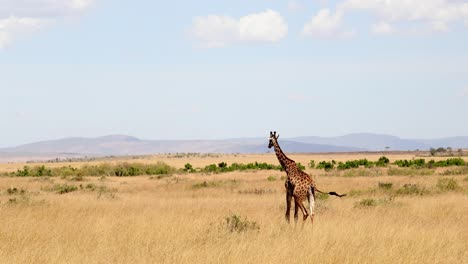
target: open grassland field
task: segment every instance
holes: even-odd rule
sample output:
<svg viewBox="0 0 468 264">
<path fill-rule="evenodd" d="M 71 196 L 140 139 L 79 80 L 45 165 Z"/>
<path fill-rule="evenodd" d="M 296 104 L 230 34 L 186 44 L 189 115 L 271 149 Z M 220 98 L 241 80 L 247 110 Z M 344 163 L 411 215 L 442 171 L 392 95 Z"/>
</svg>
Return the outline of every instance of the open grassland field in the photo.
<svg viewBox="0 0 468 264">
<path fill-rule="evenodd" d="M 173 171 L 169 174 L 147 175 L 128 177 L 77 175 L 32 177 L 0 176 L 0 263 L 313 263 L 468 263 L 468 170 L 466 166 L 427 168 L 400 168 L 391 164 L 387 167 L 359 168 L 341 171 L 306 168 L 321 190 L 349 194 L 344 198 L 322 195 L 318 196 L 316 217 L 313 226 L 308 220 L 303 227 L 300 213 L 298 224 L 287 224 L 284 219 L 285 207 L 284 172 L 276 170 L 249 170 L 214 173 Z M 274 154 L 259 155 L 170 155 L 135 158 L 123 158 L 71 163 L 45 163 L 47 167 L 98 165 L 103 162 L 112 164 L 126 161 L 147 164 L 163 162 L 179 170 L 189 163 L 196 169 L 210 164 L 263 162 L 279 165 Z M 342 161 L 359 159 L 378 160 L 382 154 L 292 154 L 288 156 L 306 166 L 311 161 Z M 0 164 L 0 173 L 11 173 L 29 166 L 38 166 L 43 164 Z M 391 160 L 418 158 L 410 153 L 385 155 Z"/>
</svg>

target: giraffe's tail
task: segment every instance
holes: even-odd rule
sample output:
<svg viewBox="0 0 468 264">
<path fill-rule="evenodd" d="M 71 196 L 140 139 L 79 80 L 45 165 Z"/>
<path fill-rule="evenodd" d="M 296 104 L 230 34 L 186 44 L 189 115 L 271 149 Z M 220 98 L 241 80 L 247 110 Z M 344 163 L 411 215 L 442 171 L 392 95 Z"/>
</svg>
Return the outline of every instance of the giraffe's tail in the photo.
<svg viewBox="0 0 468 264">
<path fill-rule="evenodd" d="M 314 186 L 313 189 L 314 187 L 315 191 L 325 194 L 327 194 L 337 196 L 341 198 L 342 197 L 346 196 L 348 194 L 341 194 L 341 195 L 335 192 L 330 192 L 326 193 L 328 192 L 323 192 L 317 189 L 318 188 Z"/>
</svg>

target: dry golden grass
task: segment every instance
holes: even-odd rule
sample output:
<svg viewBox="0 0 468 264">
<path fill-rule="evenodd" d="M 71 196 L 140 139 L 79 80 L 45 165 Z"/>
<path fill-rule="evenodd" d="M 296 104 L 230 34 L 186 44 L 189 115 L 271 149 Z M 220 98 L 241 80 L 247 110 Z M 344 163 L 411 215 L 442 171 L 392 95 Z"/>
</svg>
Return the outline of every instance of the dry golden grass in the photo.
<svg viewBox="0 0 468 264">
<path fill-rule="evenodd" d="M 341 199 L 334 197 L 319 201 L 315 224 L 286 224 L 284 220 L 285 196 L 281 172 L 265 171 L 203 175 L 199 174 L 177 175 L 157 180 L 147 176 L 122 178 L 112 177 L 104 178 L 88 177 L 78 182 L 57 178 L 0 178 L 0 263 L 285 263 L 467 263 L 468 253 L 468 175 L 448 176 L 455 179 L 460 187 L 457 191 L 441 192 L 435 187 L 440 176 L 404 176 L 348 177 L 320 176 L 318 171 L 312 170 L 320 189 L 355 194 Z M 147 162 L 162 160 L 178 168 L 189 162 L 196 167 L 223 161 L 245 163 L 256 161 L 277 163 L 273 155 L 243 155 L 203 158 L 149 158 Z M 393 196 L 389 192 L 378 190 L 378 182 L 391 182 L 395 190 L 409 183 L 426 188 L 431 193 L 421 196 Z M 232 214 L 239 215 L 257 223 L 261 229 L 237 233 L 228 231 L 224 226 L 225 218 Z M 294 159 L 304 164 L 309 160 L 345 160 L 363 157 L 349 154 L 344 156 L 290 155 Z M 61 195 L 51 190 L 52 185 L 65 184 L 85 187 L 77 191 Z M 380 202 L 375 206 L 355 206 L 366 197 Z M 25 189 L 25 194 L 8 194 L 7 188 Z M 211 187 L 194 188 L 194 184 L 215 182 Z M 89 183 L 97 186 L 94 191 L 86 188 Z M 268 181 L 267 176 L 276 176 L 277 181 Z M 254 194 L 254 189 L 266 191 L 262 194 Z M 372 161 L 379 157 L 365 156 Z M 107 187 L 100 192 L 98 186 Z"/>
</svg>

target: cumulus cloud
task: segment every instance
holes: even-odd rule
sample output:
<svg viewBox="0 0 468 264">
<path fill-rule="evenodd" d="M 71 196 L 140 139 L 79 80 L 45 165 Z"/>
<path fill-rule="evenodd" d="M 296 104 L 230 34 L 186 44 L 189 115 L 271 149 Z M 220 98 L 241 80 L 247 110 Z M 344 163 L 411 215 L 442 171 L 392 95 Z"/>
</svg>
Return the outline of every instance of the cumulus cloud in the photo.
<svg viewBox="0 0 468 264">
<path fill-rule="evenodd" d="M 307 36 L 328 37 L 345 37 L 352 36 L 354 33 L 351 31 L 346 31 L 342 29 L 342 19 L 344 14 L 342 10 L 338 10 L 332 13 L 329 8 L 324 8 L 319 11 L 309 22 L 305 24 L 303 30 L 303 34 Z"/>
<path fill-rule="evenodd" d="M 37 30 L 52 22 L 48 19 L 32 18 L 25 17 L 21 18 L 12 16 L 8 18 L 0 19 L 0 49 L 4 48 L 12 42 L 15 37 L 20 37 L 27 34 Z"/>
<path fill-rule="evenodd" d="M 395 0 L 389 1 L 385 0 L 346 0 L 339 4 L 337 8 L 345 12 L 358 11 L 362 11 L 370 13 L 382 20 L 388 22 L 420 22 L 428 24 L 434 32 L 447 32 L 449 28 L 448 24 L 457 21 L 461 21 L 468 18 L 468 4 L 461 1 L 453 0 Z"/>
<path fill-rule="evenodd" d="M 370 26 L 372 33 L 380 35 L 387 35 L 395 33 L 395 28 L 392 26 L 397 23 L 405 23 L 411 25 L 425 24 L 430 28 L 431 32 L 446 32 L 450 31 L 450 24 L 457 22 L 464 22 L 467 27 L 468 17 L 468 4 L 460 0 L 343 0 L 337 4 L 334 12 L 327 9 L 322 9 L 313 18 L 311 22 L 307 23 L 305 27 L 315 34 L 305 34 L 308 35 L 317 35 L 316 31 L 329 32 L 339 32 L 342 26 L 341 21 L 347 14 L 360 12 L 370 14 L 378 20 Z M 321 36 L 327 36 L 334 35 L 329 33 L 325 34 L 322 33 Z M 324 23 L 324 27 L 319 25 Z"/>
<path fill-rule="evenodd" d="M 284 38 L 288 32 L 288 27 L 283 17 L 278 12 L 271 10 L 267 10 L 263 12 L 248 15 L 237 19 L 227 16 L 223 16 L 213 15 L 201 17 L 195 17 L 190 31 L 193 36 L 200 41 L 201 46 L 208 48 L 224 47 L 230 45 L 238 43 L 259 42 L 277 42 Z"/>
<path fill-rule="evenodd" d="M 0 49 L 4 48 L 11 44 L 16 40 L 24 37 L 32 33 L 40 30 L 44 28 L 48 25 L 54 24 L 64 17 L 76 16 L 91 6 L 94 2 L 94 0 L 24 0 L 20 1 L 16 0 L 0 0 Z"/>
</svg>

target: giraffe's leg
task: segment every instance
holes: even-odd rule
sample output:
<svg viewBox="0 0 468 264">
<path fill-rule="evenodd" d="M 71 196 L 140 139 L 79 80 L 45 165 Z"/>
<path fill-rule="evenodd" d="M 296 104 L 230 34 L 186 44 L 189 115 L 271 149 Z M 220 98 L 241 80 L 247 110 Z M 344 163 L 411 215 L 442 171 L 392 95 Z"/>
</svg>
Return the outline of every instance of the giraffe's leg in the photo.
<svg viewBox="0 0 468 264">
<path fill-rule="evenodd" d="M 298 218 L 298 210 L 299 212 L 298 204 L 296 203 L 293 204 L 295 205 L 294 212 L 294 219 L 297 224 Z"/>
<path fill-rule="evenodd" d="M 299 199 L 295 199 L 297 205 L 301 210 L 303 214 L 303 220 L 305 221 L 309 215 L 305 206 L 304 203 L 305 202 L 303 198 L 297 198 Z"/>
<path fill-rule="evenodd" d="M 288 183 L 288 181 L 285 182 L 286 192 L 286 212 L 285 217 L 287 222 L 289 223 L 290 221 L 290 213 L 291 205 L 292 195 L 292 191 Z"/>
<path fill-rule="evenodd" d="M 314 220 L 315 210 L 314 212 L 315 204 L 315 199 L 316 199 L 315 195 L 315 191 L 314 187 L 311 187 L 309 192 L 309 196 L 308 198 L 309 202 L 309 206 L 311 218 L 312 224 Z"/>
</svg>

